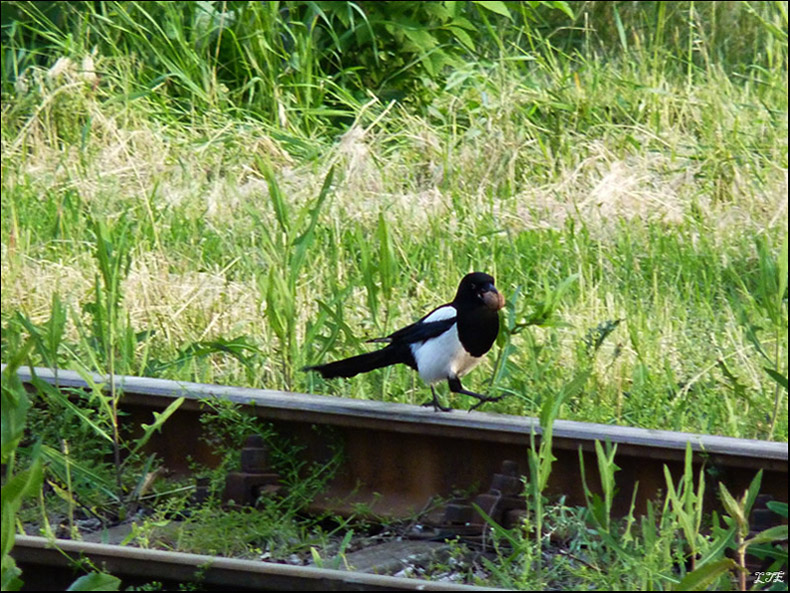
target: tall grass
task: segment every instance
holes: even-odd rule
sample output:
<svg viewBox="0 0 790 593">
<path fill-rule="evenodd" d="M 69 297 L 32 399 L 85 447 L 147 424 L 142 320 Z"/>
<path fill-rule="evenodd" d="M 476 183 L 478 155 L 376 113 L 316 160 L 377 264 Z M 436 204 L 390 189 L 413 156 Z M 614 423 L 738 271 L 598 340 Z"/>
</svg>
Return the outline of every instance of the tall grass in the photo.
<svg viewBox="0 0 790 593">
<path fill-rule="evenodd" d="M 97 356 L 88 336 L 97 269 L 94 221 L 127 222 L 128 274 L 122 274 L 117 320 L 133 338 L 121 362 L 129 372 L 408 402 L 423 401 L 423 388 L 408 369 L 388 369 L 346 381 L 327 382 L 295 371 L 303 365 L 360 352 L 365 339 L 391 332 L 451 298 L 460 276 L 472 269 L 489 270 L 509 300 L 509 322 L 489 360 L 467 380 L 509 397 L 487 409 L 531 415 L 578 370 L 590 369 L 586 386 L 566 402 L 563 414 L 578 419 L 756 437 L 787 439 L 786 225 L 787 221 L 787 16 L 784 2 L 498 3 L 375 3 L 14 3 L 3 3 L 2 210 L 2 359 L 13 357 L 29 332 L 16 313 L 38 324 L 49 318 L 55 294 L 68 314 L 56 362 L 69 367 Z"/>
</svg>

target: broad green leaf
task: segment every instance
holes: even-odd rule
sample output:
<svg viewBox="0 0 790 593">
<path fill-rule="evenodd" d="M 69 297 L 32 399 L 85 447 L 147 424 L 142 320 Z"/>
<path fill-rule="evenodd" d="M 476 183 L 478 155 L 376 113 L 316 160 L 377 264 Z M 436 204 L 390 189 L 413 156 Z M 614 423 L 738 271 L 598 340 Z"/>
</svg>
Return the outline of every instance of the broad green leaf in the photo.
<svg viewBox="0 0 790 593">
<path fill-rule="evenodd" d="M 452 27 L 452 26 L 448 28 L 458 40 L 460 42 L 468 49 L 471 51 L 475 51 L 475 46 L 474 42 L 469 34 L 464 30 L 458 27 Z"/>
<path fill-rule="evenodd" d="M 560 11 L 573 20 L 575 17 L 573 11 L 568 3 L 568 2 L 560 0 L 551 1 L 543 2 L 542 3 Z"/>
<path fill-rule="evenodd" d="M 460 16 L 452 20 L 449 24 L 450 27 L 461 28 L 465 29 L 469 31 L 477 31 L 477 27 L 467 19 L 464 17 Z"/>
<path fill-rule="evenodd" d="M 512 20 L 512 17 L 509 10 L 504 2 L 496 0 L 474 0 L 474 3 L 490 11 L 495 13 L 506 17 Z"/>
<path fill-rule="evenodd" d="M 34 460 L 30 468 L 13 476 L 1 488 L 2 504 L 2 528 L 0 545 L 2 550 L 2 556 L 5 557 L 13 547 L 14 539 L 14 526 L 15 516 L 24 498 L 36 494 L 40 490 L 43 479 L 43 465 L 38 454 L 34 452 Z"/>
<path fill-rule="evenodd" d="M 777 541 L 783 541 L 788 539 L 788 525 L 778 525 L 760 532 L 752 538 L 748 539 L 743 543 L 747 546 L 758 544 L 769 543 Z"/>
<path fill-rule="evenodd" d="M 7 463 L 15 450 L 23 435 L 26 417 L 30 404 L 28 396 L 17 374 L 19 368 L 27 357 L 33 345 L 32 339 L 28 339 L 19 352 L 12 356 L 0 379 L 2 408 L 0 424 L 0 432 L 2 436 L 2 463 Z"/>
<path fill-rule="evenodd" d="M 716 580 L 729 571 L 737 568 L 737 565 L 732 559 L 726 558 L 721 560 L 702 566 L 687 574 L 674 589 L 680 591 L 699 591 L 704 590 L 713 584 Z"/>
<path fill-rule="evenodd" d="M 719 560 L 733 541 L 736 530 L 735 527 L 731 527 L 731 528 L 723 532 L 717 534 L 713 544 L 705 553 L 701 559 L 697 561 L 696 565 L 698 569 L 708 564 Z"/>
<path fill-rule="evenodd" d="M 579 373 L 570 381 L 564 385 L 557 396 L 547 399 L 541 410 L 540 419 L 540 423 L 544 430 L 544 437 L 547 431 L 550 437 L 551 434 L 551 426 L 554 420 L 559 416 L 559 412 L 562 405 L 568 398 L 573 397 L 579 393 L 586 383 L 590 373 L 589 371 L 585 371 Z"/>
<path fill-rule="evenodd" d="M 436 47 L 439 43 L 437 39 L 432 34 L 425 30 L 421 29 L 411 29 L 405 28 L 403 31 L 406 37 L 422 52 L 427 52 Z"/>
<path fill-rule="evenodd" d="M 17 591 L 21 589 L 24 583 L 19 577 L 21 574 L 21 569 L 18 568 L 13 558 L 9 555 L 2 556 L 2 564 L 1 591 Z"/>
<path fill-rule="evenodd" d="M 788 391 L 788 377 L 780 373 L 773 369 L 768 367 L 764 367 L 764 369 L 775 382 L 786 391 Z"/>
<path fill-rule="evenodd" d="M 765 504 L 770 510 L 786 519 L 788 518 L 788 503 L 777 501 L 770 501 Z"/>
<path fill-rule="evenodd" d="M 728 514 L 736 520 L 739 526 L 745 525 L 746 521 L 743 511 L 740 505 L 729 492 L 724 484 L 720 482 L 719 485 L 720 493 L 722 502 Z"/>
<path fill-rule="evenodd" d="M 769 559 L 780 565 L 786 564 L 788 559 L 788 553 L 786 547 L 782 544 L 773 545 L 763 543 L 765 544 L 756 544 L 749 546 L 748 552 L 751 555 L 762 560 Z"/>
<path fill-rule="evenodd" d="M 119 591 L 122 581 L 118 578 L 106 573 L 98 573 L 94 572 L 83 576 L 74 581 L 67 591 Z"/>
<path fill-rule="evenodd" d="M 749 486 L 744 497 L 744 504 L 743 508 L 746 515 L 748 516 L 752 509 L 760 490 L 763 471 L 759 469 Z"/>
</svg>

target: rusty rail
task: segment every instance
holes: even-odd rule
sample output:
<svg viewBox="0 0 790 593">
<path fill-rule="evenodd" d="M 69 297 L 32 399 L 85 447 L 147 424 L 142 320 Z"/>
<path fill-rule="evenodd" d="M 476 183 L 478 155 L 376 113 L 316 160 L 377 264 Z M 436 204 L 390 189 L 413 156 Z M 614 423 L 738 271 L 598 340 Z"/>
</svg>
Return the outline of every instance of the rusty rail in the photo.
<svg viewBox="0 0 790 593">
<path fill-rule="evenodd" d="M 421 521 L 440 533 L 479 533 L 482 522 L 469 503 L 473 501 L 505 525 L 524 511 L 521 476 L 526 473 L 526 452 L 533 434 L 538 443 L 542 432 L 537 419 L 476 412 L 437 413 L 418 406 L 146 378 L 115 376 L 116 387 L 122 390 L 121 406 L 131 427 L 151 421 L 151 412 L 162 410 L 177 396 L 187 400 L 148 445 L 172 472 L 188 472 L 187 457 L 211 464 L 211 452 L 201 439 L 203 399 L 219 397 L 239 403 L 250 413 L 271 422 L 280 435 L 289 436 L 306 447 L 302 453 L 310 461 L 321 461 L 331 455 L 326 439 L 333 439 L 344 451 L 343 464 L 321 500 L 316 501 L 316 510 L 357 513 L 361 502 L 379 516 L 394 518 L 412 517 L 438 495 L 447 503 Z M 682 471 L 687 442 L 692 447 L 697 468 L 704 462 L 733 493 L 743 492 L 757 470 L 763 469 L 762 494 L 777 500 L 788 501 L 788 444 L 559 420 L 554 425 L 554 467 L 547 495 L 565 495 L 567 505 L 583 504 L 578 453 L 581 449 L 590 487 L 598 487 L 594 442 L 606 440 L 617 445 L 617 491 L 614 512 L 627 513 L 634 485 L 638 482 L 637 512 L 666 488 L 664 466 L 677 478 Z M 13 553 L 20 565 L 48 567 L 24 573 L 47 577 L 82 554 L 117 575 L 151 581 L 191 581 L 198 574 L 202 584 L 240 589 L 300 590 L 472 590 L 459 585 L 330 570 L 59 540 L 55 542 L 60 552 L 41 538 L 18 536 Z M 246 442 L 239 488 L 276 487 L 276 475 L 269 471 L 255 439 Z M 75 372 L 22 368 L 18 376 L 28 385 L 34 375 L 61 388 L 88 389 L 87 383 Z M 705 488 L 712 506 L 717 488 Z M 107 384 L 110 378 L 94 375 L 94 381 Z M 459 490 L 467 492 L 465 498 L 452 498 Z"/>
<path fill-rule="evenodd" d="M 87 558 L 96 566 L 124 580 L 125 585 L 135 582 L 144 583 L 155 581 L 170 585 L 193 583 L 201 586 L 237 591 L 428 591 L 464 591 L 497 590 L 463 585 L 348 571 L 277 564 L 258 561 L 143 549 L 123 546 L 29 536 L 17 536 L 13 553 L 17 562 L 25 567 L 24 578 L 27 590 L 51 590 L 58 585 L 67 586 L 74 578 L 71 568 L 73 564 Z"/>
<path fill-rule="evenodd" d="M 121 405 L 133 423 L 150 422 L 151 410 L 164 409 L 173 398 L 185 396 L 186 402 L 149 444 L 170 470 L 187 472 L 186 457 L 210 462 L 210 453 L 200 439 L 201 400 L 218 396 L 246 406 L 250 413 L 272 422 L 276 430 L 306 446 L 305 455 L 315 461 L 328 458 L 327 438 L 337 439 L 345 452 L 344 463 L 326 494 L 326 502 L 336 512 L 349 511 L 360 503 L 371 505 L 375 513 L 396 517 L 408 516 L 421 509 L 435 496 L 449 497 L 456 491 L 486 492 L 488 486 L 526 473 L 526 453 L 533 432 L 538 442 L 542 431 L 536 418 L 474 412 L 438 413 L 419 406 L 227 386 L 210 385 L 140 377 L 115 376 L 116 387 L 123 390 Z M 717 436 L 558 420 L 553 429 L 555 464 L 547 494 L 565 495 L 568 504 L 585 504 L 581 490 L 578 450 L 582 449 L 587 477 L 596 488 L 597 470 L 593 442 L 607 440 L 618 446 L 616 462 L 622 470 L 616 474 L 619 496 L 615 501 L 615 512 L 627 513 L 634 485 L 638 482 L 637 511 L 665 488 L 664 465 L 676 476 L 681 472 L 686 445 L 690 443 L 695 455 L 694 463 L 716 468 L 716 479 L 725 483 L 732 492 L 742 492 L 759 468 L 764 471 L 762 492 L 777 500 L 788 501 L 788 444 Z M 88 388 L 84 380 L 73 371 L 22 368 L 18 375 L 27 383 L 33 375 L 62 388 Z M 109 378 L 96 375 L 93 380 L 107 384 Z M 313 431 L 315 425 L 329 427 L 328 431 Z"/>
</svg>

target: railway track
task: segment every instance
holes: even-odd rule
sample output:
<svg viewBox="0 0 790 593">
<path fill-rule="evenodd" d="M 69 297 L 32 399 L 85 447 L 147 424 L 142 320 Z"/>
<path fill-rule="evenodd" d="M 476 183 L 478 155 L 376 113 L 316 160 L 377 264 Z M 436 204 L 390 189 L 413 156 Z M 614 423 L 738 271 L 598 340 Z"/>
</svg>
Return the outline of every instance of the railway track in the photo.
<svg viewBox="0 0 790 593">
<path fill-rule="evenodd" d="M 17 536 L 13 553 L 18 564 L 22 566 L 27 591 L 64 590 L 74 578 L 72 568 L 74 563 L 86 558 L 107 572 L 122 579 L 125 585 L 158 582 L 169 589 L 184 583 L 198 584 L 201 590 L 253 591 L 465 591 L 496 590 L 455 584 L 349 571 L 287 565 L 203 555 L 180 553 L 60 539 L 52 542 L 43 537 Z"/>
<path fill-rule="evenodd" d="M 321 462 L 329 457 L 328 438 L 344 451 L 342 466 L 321 499 L 314 501 L 315 509 L 350 514 L 365 504 L 379 516 L 394 518 L 412 517 L 438 496 L 450 502 L 425 518 L 427 523 L 449 532 L 484 523 L 472 508 L 473 501 L 502 523 L 516 520 L 523 505 L 519 498 L 523 487 L 520 477 L 527 473 L 527 452 L 533 433 L 538 443 L 542 432 L 537 419 L 476 412 L 439 413 L 416 406 L 266 390 L 202 384 L 148 378 L 117 376 L 114 383 L 124 392 L 120 404 L 132 426 L 151 422 L 151 411 L 161 411 L 175 398 L 184 396 L 184 403 L 147 445 L 171 472 L 188 473 L 187 458 L 210 464 L 213 456 L 201 439 L 203 399 L 220 397 L 244 406 L 248 412 L 271 423 L 277 432 L 303 445 L 305 460 Z M 559 420 L 553 427 L 553 454 L 557 458 L 546 495 L 565 496 L 568 505 L 584 505 L 579 457 L 581 449 L 588 481 L 593 489 L 598 488 L 595 440 L 617 444 L 616 464 L 622 469 L 616 475 L 618 492 L 613 511 L 624 515 L 629 509 L 634 486 L 638 483 L 636 508 L 639 513 L 666 488 L 665 465 L 676 479 L 681 474 L 687 442 L 692 446 L 696 471 L 703 462 L 732 493 L 742 493 L 759 469 L 764 471 L 761 494 L 786 503 L 788 499 L 788 444 Z M 33 375 L 61 388 L 88 389 L 86 382 L 75 372 L 22 368 L 18 376 L 28 385 Z M 254 474 L 271 475 L 265 467 L 247 467 L 237 476 L 233 499 L 255 498 L 261 483 Z M 260 446 L 253 440 L 239 446 L 253 451 Z M 28 540 L 19 538 L 15 554 L 21 553 Z M 705 488 L 714 506 L 716 488 Z M 459 490 L 468 494 L 465 498 L 450 500 Z M 107 383 L 108 377 L 95 376 L 95 381 Z"/>
</svg>

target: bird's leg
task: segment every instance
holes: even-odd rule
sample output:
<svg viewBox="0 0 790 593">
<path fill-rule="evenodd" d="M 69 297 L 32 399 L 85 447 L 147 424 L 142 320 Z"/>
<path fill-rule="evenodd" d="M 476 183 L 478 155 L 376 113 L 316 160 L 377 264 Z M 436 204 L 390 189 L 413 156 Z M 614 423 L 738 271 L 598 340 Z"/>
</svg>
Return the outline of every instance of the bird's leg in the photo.
<svg viewBox="0 0 790 593">
<path fill-rule="evenodd" d="M 433 405 L 435 412 L 441 410 L 441 411 L 450 412 L 452 408 L 441 405 L 437 397 L 434 387 L 432 385 L 430 386 L 432 394 L 432 400 L 424 403 L 423 402 L 422 406 L 428 406 Z"/>
<path fill-rule="evenodd" d="M 456 378 L 449 378 L 448 382 L 450 389 L 453 393 L 459 393 L 477 398 L 479 401 L 470 408 L 469 411 L 475 410 L 484 403 L 500 401 L 504 396 L 498 396 L 494 397 L 486 396 L 464 389 L 461 384 L 460 379 Z"/>
</svg>

